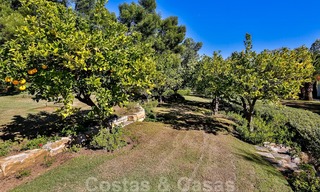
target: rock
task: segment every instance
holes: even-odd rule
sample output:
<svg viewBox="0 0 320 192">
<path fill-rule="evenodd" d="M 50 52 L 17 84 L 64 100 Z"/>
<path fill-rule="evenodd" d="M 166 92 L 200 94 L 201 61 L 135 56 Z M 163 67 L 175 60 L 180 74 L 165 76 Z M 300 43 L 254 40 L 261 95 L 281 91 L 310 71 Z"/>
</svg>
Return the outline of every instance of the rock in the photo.
<svg viewBox="0 0 320 192">
<path fill-rule="evenodd" d="M 255 146 L 256 150 L 262 152 L 269 152 L 269 150 L 265 147 Z"/>
<path fill-rule="evenodd" d="M 300 156 L 301 158 L 301 162 L 304 163 L 309 163 L 310 162 L 310 158 L 308 154 L 304 152 L 301 152 Z"/>
<path fill-rule="evenodd" d="M 286 165 L 287 163 L 285 160 L 281 159 L 282 160 L 277 160 L 277 164 L 279 164 L 276 166 L 280 167 L 284 167 L 285 163 Z"/>
<path fill-rule="evenodd" d="M 128 116 L 124 116 L 120 118 L 115 120 L 112 122 L 112 126 L 124 126 L 125 122 L 127 122 L 129 117 Z"/>
<path fill-rule="evenodd" d="M 265 147 L 270 145 L 270 142 L 264 142 L 263 144 Z"/>
<path fill-rule="evenodd" d="M 4 174 L 1 168 L 1 165 L 0 168 L 0 178 L 3 178 L 4 176 Z"/>
<path fill-rule="evenodd" d="M 296 157 L 292 159 L 292 162 L 296 164 L 301 164 L 301 159 L 298 157 Z"/>
<path fill-rule="evenodd" d="M 287 165 L 287 169 L 288 168 L 292 170 L 297 170 L 298 169 L 298 165 L 294 163 L 290 163 Z"/>
<path fill-rule="evenodd" d="M 51 157 L 56 155 L 60 153 L 65 151 L 66 147 L 65 145 L 61 145 L 61 146 L 54 148 L 49 151 L 50 153 L 50 155 Z"/>
<path fill-rule="evenodd" d="M 70 142 L 71 140 L 72 139 L 68 137 L 65 137 L 61 138 L 62 139 L 56 141 L 52 143 L 51 144 L 51 148 L 57 148 L 61 146 L 61 145 L 65 145 L 64 146 Z"/>
<path fill-rule="evenodd" d="M 279 147 L 274 146 L 270 146 L 269 149 L 273 152 L 278 153 L 279 149 L 280 151 Z"/>
<path fill-rule="evenodd" d="M 269 159 L 276 159 L 274 157 L 271 153 L 265 152 L 257 152 L 258 154 Z"/>
<path fill-rule="evenodd" d="M 145 110 L 141 107 L 140 106 L 140 111 L 137 113 L 134 114 L 137 116 L 137 121 L 143 121 L 145 118 Z"/>
<path fill-rule="evenodd" d="M 69 143 L 70 141 L 71 143 L 71 138 L 67 137 L 64 137 L 57 141 L 49 143 L 46 144 L 43 148 L 47 150 L 48 152 L 49 150 L 49 155 L 51 156 L 55 156 L 55 155 L 64 151 L 66 147 Z"/>
<path fill-rule="evenodd" d="M 276 146 L 276 144 L 274 143 L 270 143 L 269 146 Z"/>
<path fill-rule="evenodd" d="M 138 119 L 137 115 L 129 115 L 128 117 L 128 121 L 132 121 L 136 122 Z"/>
<path fill-rule="evenodd" d="M 303 172 L 303 170 L 299 169 L 295 169 L 297 170 L 294 170 L 293 174 L 296 176 Z"/>
<path fill-rule="evenodd" d="M 57 141 L 48 143 L 45 145 L 40 149 L 29 150 L 19 154 L 7 157 L 0 159 L 0 178 L 9 175 L 13 174 L 28 167 L 30 167 L 37 163 L 43 162 L 45 157 L 48 156 L 53 156 L 65 150 L 66 146 L 71 140 L 72 139 L 68 137 L 64 137 Z"/>
<path fill-rule="evenodd" d="M 290 161 L 291 163 L 291 156 L 289 155 L 276 153 L 272 153 L 272 154 L 276 159 L 280 160 L 284 160 L 289 163 Z"/>
<path fill-rule="evenodd" d="M 129 121 L 125 122 L 123 126 L 126 126 L 133 123 L 133 121 Z"/>
<path fill-rule="evenodd" d="M 1 159 L 0 160 L 0 165 L 2 172 L 2 174 L 5 178 L 5 176 L 13 174 L 21 170 L 34 165 L 34 164 L 38 162 L 42 162 L 44 160 L 45 156 L 49 155 L 48 151 L 44 149 L 33 149 L 35 150 L 30 150 L 23 153 L 17 155 L 11 156 Z"/>
<path fill-rule="evenodd" d="M 289 153 L 291 149 L 290 147 L 282 147 L 278 148 L 278 153 L 286 154 L 290 154 Z"/>
</svg>

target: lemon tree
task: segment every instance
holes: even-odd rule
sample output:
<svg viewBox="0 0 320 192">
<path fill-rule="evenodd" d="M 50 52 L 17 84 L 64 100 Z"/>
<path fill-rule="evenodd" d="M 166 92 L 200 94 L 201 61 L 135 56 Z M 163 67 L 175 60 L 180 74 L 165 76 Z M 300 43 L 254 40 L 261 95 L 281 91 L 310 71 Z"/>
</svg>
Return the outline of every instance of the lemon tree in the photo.
<svg viewBox="0 0 320 192">
<path fill-rule="evenodd" d="M 260 53 L 256 53 L 252 48 L 252 40 L 250 35 L 246 33 L 245 46 L 245 50 L 241 52 L 235 52 L 227 59 L 230 66 L 229 76 L 225 80 L 229 81 L 229 89 L 225 94 L 233 98 L 232 101 L 242 107 L 243 114 L 247 121 L 251 131 L 253 131 L 252 122 L 255 105 L 258 100 L 266 100 L 273 101 L 285 98 L 296 98 L 301 86 L 305 82 L 309 82 L 314 71 L 314 67 L 312 64 L 311 54 L 306 47 L 301 47 L 291 50 L 287 48 L 283 48 L 275 50 L 265 50 Z"/>
<path fill-rule="evenodd" d="M 70 8 L 45 0 L 21 0 L 20 12 L 25 18 L 26 24 L 18 28 L 14 38 L 4 43 L 0 50 L 0 67 L 2 83 L 17 85 L 20 91 L 26 90 L 33 95 L 35 100 L 44 100 L 60 102 L 64 104 L 60 114 L 65 117 L 73 113 L 72 103 L 75 98 L 93 108 L 91 114 L 103 122 L 112 112 L 112 106 L 126 102 L 133 90 L 141 89 L 146 90 L 150 89 L 153 85 L 151 80 L 155 71 L 155 65 L 152 58 L 152 48 L 139 42 L 140 33 L 127 34 L 127 28 L 122 24 L 118 23 L 114 15 L 109 13 L 102 1 L 95 6 L 88 15 L 79 14 Z"/>
</svg>

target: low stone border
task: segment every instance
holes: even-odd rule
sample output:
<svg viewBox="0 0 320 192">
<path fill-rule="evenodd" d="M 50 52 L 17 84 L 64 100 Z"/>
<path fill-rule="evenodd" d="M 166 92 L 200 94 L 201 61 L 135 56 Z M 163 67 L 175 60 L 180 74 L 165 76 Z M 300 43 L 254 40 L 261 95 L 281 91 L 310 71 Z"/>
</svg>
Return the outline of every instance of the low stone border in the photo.
<svg viewBox="0 0 320 192">
<path fill-rule="evenodd" d="M 112 124 L 114 126 L 125 126 L 132 123 L 137 121 L 142 122 L 145 118 L 146 116 L 144 108 L 143 109 L 140 105 L 139 107 L 139 111 L 131 115 L 124 116 L 113 121 Z"/>
<path fill-rule="evenodd" d="M 40 163 L 43 162 L 45 157 L 51 157 L 56 155 L 64 151 L 69 143 L 72 141 L 71 137 L 64 137 L 59 140 L 54 142 L 50 142 L 45 145 L 40 149 L 28 150 L 16 155 L 0 158 L 0 179 L 9 175 L 11 175 L 17 172 L 33 165 L 36 163 Z M 125 126 L 137 121 L 143 121 L 145 118 L 145 110 L 139 105 L 139 111 L 131 115 L 124 116 L 117 119 L 112 122 L 112 126 Z"/>
<path fill-rule="evenodd" d="M 301 152 L 301 158 L 297 156 L 291 156 L 290 153 L 291 148 L 282 145 L 278 145 L 274 143 L 266 142 L 264 142 L 264 147 L 256 146 L 257 153 L 265 158 L 281 171 L 291 170 L 292 171 L 299 171 L 299 165 L 302 163 L 307 163 L 308 161 L 308 157 L 305 153 Z"/>
<path fill-rule="evenodd" d="M 72 139 L 68 137 L 64 137 L 59 140 L 54 142 L 50 142 L 45 145 L 40 149 L 28 150 L 19 154 L 7 157 L 0 159 L 0 179 L 9 175 L 11 175 L 17 172 L 35 164 L 35 163 L 39 163 L 43 162 L 44 158 L 47 157 L 51 157 L 56 155 L 64 151 L 66 147 L 71 140 Z"/>
</svg>

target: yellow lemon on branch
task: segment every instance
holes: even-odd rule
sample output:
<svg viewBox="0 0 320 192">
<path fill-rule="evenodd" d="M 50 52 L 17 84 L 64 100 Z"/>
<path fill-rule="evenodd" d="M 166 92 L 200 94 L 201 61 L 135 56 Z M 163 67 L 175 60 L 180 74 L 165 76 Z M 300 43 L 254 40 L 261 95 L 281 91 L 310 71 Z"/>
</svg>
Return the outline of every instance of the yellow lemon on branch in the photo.
<svg viewBox="0 0 320 192">
<path fill-rule="evenodd" d="M 6 77 L 5 80 L 5 82 L 11 82 L 12 80 L 12 78 L 10 77 Z"/>
<path fill-rule="evenodd" d="M 26 81 L 25 79 L 21 79 L 19 83 L 21 84 L 19 85 L 23 85 L 27 82 Z"/>
<path fill-rule="evenodd" d="M 22 91 L 26 90 L 26 86 L 24 85 L 20 86 L 19 85 L 19 90 Z"/>
</svg>

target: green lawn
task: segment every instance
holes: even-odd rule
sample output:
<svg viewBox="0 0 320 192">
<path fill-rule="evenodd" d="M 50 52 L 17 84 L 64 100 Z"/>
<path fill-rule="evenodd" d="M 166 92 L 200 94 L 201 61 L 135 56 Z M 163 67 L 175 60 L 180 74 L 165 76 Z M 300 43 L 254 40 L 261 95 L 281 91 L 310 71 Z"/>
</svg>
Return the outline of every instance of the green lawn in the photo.
<svg viewBox="0 0 320 192">
<path fill-rule="evenodd" d="M 184 96 L 184 98 L 188 101 L 193 101 L 206 103 L 210 103 L 211 101 L 211 99 L 201 97 L 193 96 Z"/>
<path fill-rule="evenodd" d="M 53 112 L 54 111 L 62 105 L 60 104 L 56 104 L 52 102 L 40 101 L 39 102 L 33 101 L 31 96 L 26 94 L 18 94 L 20 95 L 6 96 L 0 96 L 0 115 L 1 113 L 0 122 L 0 126 L 8 123 L 12 120 L 14 116 L 21 116 L 25 117 L 28 114 L 33 114 L 38 113 L 41 111 Z M 87 106 L 83 104 L 76 100 L 75 99 L 74 106 L 83 108 L 87 108 Z"/>
<path fill-rule="evenodd" d="M 19 115 L 24 116 L 29 113 L 36 113 L 40 111 L 45 109 L 49 109 L 54 110 L 54 107 L 56 107 L 53 103 L 41 102 L 38 103 L 32 100 L 30 95 L 22 94 L 21 95 L 7 96 L 1 96 L 0 99 L 1 106 L 0 109 L 1 118 L 0 119 L 0 125 L 6 124 L 7 123 L 11 121 L 14 116 L 18 116 Z"/>
</svg>

